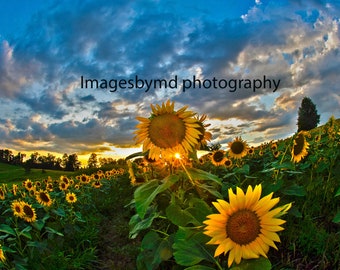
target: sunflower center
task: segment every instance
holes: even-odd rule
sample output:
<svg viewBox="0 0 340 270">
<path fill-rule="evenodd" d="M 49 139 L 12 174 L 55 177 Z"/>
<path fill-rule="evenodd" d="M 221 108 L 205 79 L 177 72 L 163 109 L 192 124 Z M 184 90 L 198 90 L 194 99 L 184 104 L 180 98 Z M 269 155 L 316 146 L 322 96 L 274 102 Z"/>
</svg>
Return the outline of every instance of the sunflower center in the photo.
<svg viewBox="0 0 340 270">
<path fill-rule="evenodd" d="M 242 141 L 236 141 L 232 143 L 231 147 L 230 147 L 233 153 L 237 154 L 241 154 L 244 150 L 244 145 Z"/>
<path fill-rule="evenodd" d="M 186 127 L 184 121 L 176 115 L 172 114 L 164 114 L 156 116 L 152 119 L 149 128 L 149 136 L 152 143 L 160 148 L 171 148 L 175 147 L 182 142 L 185 137 L 186 133 Z"/>
<path fill-rule="evenodd" d="M 222 151 L 218 151 L 214 153 L 213 158 L 215 162 L 221 162 L 224 158 L 224 153 Z"/>
<path fill-rule="evenodd" d="M 236 212 L 229 217 L 226 227 L 226 231 L 229 238 L 236 243 L 240 245 L 246 245 L 250 243 L 256 239 L 260 233 L 260 221 L 257 215 L 252 211 L 245 209 Z"/>
<path fill-rule="evenodd" d="M 27 217 L 32 218 L 33 218 L 34 214 L 34 213 L 31 207 L 27 205 L 26 204 L 23 208 L 23 211 Z"/>
<path fill-rule="evenodd" d="M 50 200 L 50 199 L 47 194 L 46 194 L 43 192 L 42 191 L 39 195 L 41 200 L 44 202 L 49 202 Z"/>
<path fill-rule="evenodd" d="M 300 134 L 295 138 L 294 151 L 294 155 L 298 155 L 299 154 L 303 151 L 304 145 L 304 136 L 301 134 Z"/>
</svg>

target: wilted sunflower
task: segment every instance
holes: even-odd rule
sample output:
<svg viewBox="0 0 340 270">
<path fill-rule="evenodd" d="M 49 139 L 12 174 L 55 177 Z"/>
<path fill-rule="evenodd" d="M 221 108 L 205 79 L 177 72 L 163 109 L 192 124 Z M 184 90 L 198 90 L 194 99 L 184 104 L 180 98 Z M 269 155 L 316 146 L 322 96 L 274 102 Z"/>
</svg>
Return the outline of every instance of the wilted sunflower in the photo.
<svg viewBox="0 0 340 270">
<path fill-rule="evenodd" d="M 301 161 L 301 159 L 308 155 L 307 149 L 309 148 L 309 143 L 306 141 L 305 136 L 305 131 L 300 131 L 295 138 L 293 142 L 293 145 L 291 153 L 293 162 L 297 162 L 297 163 Z"/>
<path fill-rule="evenodd" d="M 75 194 L 71 192 L 70 192 L 66 194 L 66 201 L 69 203 L 75 203 L 77 200 L 77 198 Z"/>
<path fill-rule="evenodd" d="M 40 204 L 44 206 L 51 206 L 53 202 L 48 192 L 41 190 L 37 192 L 36 193 L 36 199 L 38 202 Z"/>
<path fill-rule="evenodd" d="M 241 139 L 241 137 L 236 137 L 234 141 L 228 143 L 229 149 L 229 156 L 238 159 L 243 157 L 247 155 L 248 151 L 248 146 L 246 142 Z"/>
<path fill-rule="evenodd" d="M 35 211 L 35 209 L 29 204 L 25 202 L 22 202 L 23 215 L 20 217 L 22 218 L 27 222 L 35 222 L 37 217 Z"/>
<path fill-rule="evenodd" d="M 216 166 L 224 165 L 225 159 L 226 161 L 225 151 L 221 150 L 214 150 L 216 151 L 212 152 L 211 159 L 212 164 L 214 164 Z"/>
<path fill-rule="evenodd" d="M 281 226 L 285 221 L 278 218 L 290 210 L 291 204 L 287 204 L 283 206 L 272 209 L 279 201 L 279 198 L 272 199 L 272 193 L 260 199 L 262 190 L 262 185 L 256 185 L 253 191 L 252 186 L 248 186 L 246 194 L 238 187 L 235 195 L 230 187 L 228 191 L 229 195 L 229 203 L 223 200 L 218 200 L 212 203 L 219 213 L 207 216 L 208 219 L 203 222 L 206 225 L 204 233 L 212 238 L 207 244 L 217 245 L 214 256 L 216 257 L 223 253 L 225 254 L 229 252 L 228 265 L 230 267 L 234 261 L 239 264 L 242 258 L 246 259 L 257 258 L 261 255 L 266 257 L 270 246 L 277 249 L 275 243 L 280 241 L 279 237 L 276 232 L 283 230 Z"/>
<path fill-rule="evenodd" d="M 166 103 L 163 102 L 161 106 L 157 104 L 156 106 L 151 105 L 152 113 L 149 118 L 139 117 L 135 118 L 141 122 L 136 126 L 138 130 L 134 132 L 135 134 L 136 143 L 143 143 L 143 151 L 149 151 L 148 155 L 149 158 L 157 160 L 161 158 L 171 160 L 176 152 L 183 156 L 187 156 L 189 152 L 193 151 L 199 142 L 201 136 L 203 135 L 200 130 L 201 126 L 197 123 L 197 119 L 194 118 L 195 113 L 186 110 L 187 106 L 183 107 L 175 112 L 174 107 L 174 102 L 167 101 Z"/>
<path fill-rule="evenodd" d="M 21 201 L 18 201 L 16 200 L 12 202 L 11 207 L 11 208 L 13 212 L 14 216 L 21 217 L 23 216 L 23 206 Z"/>
</svg>

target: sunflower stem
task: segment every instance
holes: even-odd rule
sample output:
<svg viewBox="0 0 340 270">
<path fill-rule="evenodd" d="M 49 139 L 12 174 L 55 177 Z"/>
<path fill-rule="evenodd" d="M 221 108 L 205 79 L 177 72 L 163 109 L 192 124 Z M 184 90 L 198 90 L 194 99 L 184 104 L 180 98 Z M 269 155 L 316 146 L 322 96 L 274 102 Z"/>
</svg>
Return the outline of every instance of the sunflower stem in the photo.
<svg viewBox="0 0 340 270">
<path fill-rule="evenodd" d="M 180 163 L 187 175 L 191 183 L 195 186 L 194 180 L 192 178 L 190 174 L 183 163 L 181 159 L 180 158 L 178 159 Z"/>
</svg>

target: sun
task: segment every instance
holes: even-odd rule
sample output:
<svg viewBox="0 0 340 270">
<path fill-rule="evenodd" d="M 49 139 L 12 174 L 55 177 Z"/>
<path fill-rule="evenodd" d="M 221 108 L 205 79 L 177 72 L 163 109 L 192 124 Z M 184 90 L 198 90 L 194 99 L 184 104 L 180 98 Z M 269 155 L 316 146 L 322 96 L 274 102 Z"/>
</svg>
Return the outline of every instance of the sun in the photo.
<svg viewBox="0 0 340 270">
<path fill-rule="evenodd" d="M 278 218 L 290 210 L 291 204 L 287 204 L 283 206 L 272 209 L 279 201 L 279 198 L 272 198 L 272 193 L 260 199 L 262 191 L 262 185 L 257 185 L 254 189 L 249 185 L 245 194 L 239 187 L 236 191 L 235 195 L 230 187 L 228 191 L 229 197 L 229 203 L 224 200 L 218 200 L 212 203 L 219 213 L 209 215 L 203 223 L 206 225 L 204 233 L 212 238 L 207 244 L 217 245 L 214 256 L 216 257 L 223 253 L 225 254 L 229 252 L 228 261 L 229 268 L 233 262 L 239 264 L 242 258 L 247 259 L 258 258 L 262 256 L 266 257 L 270 247 L 277 248 L 274 242 L 280 242 L 277 232 L 283 230 L 281 226 L 285 221 Z"/>
<path fill-rule="evenodd" d="M 302 159 L 308 155 L 308 151 L 307 151 L 309 147 L 309 143 L 307 142 L 305 137 L 306 133 L 305 131 L 300 131 L 297 135 L 294 140 L 292 149 L 291 153 L 292 157 L 292 161 L 297 163 L 301 161 Z"/>
<path fill-rule="evenodd" d="M 239 159 L 247 155 L 248 151 L 248 147 L 249 148 L 246 142 L 241 139 L 241 137 L 236 137 L 234 141 L 228 143 L 229 149 L 228 153 L 230 158 L 231 157 L 234 158 Z"/>
<path fill-rule="evenodd" d="M 178 153 L 183 156 L 187 156 L 191 152 L 192 152 L 202 139 L 204 135 L 201 130 L 202 126 L 195 117 L 195 113 L 187 110 L 187 105 L 178 110 L 174 110 L 174 103 L 168 100 L 165 104 L 164 101 L 161 106 L 157 104 L 156 106 L 151 105 L 152 113 L 149 118 L 137 117 L 135 118 L 141 122 L 137 125 L 137 129 L 134 133 L 136 134 L 135 138 L 137 144 L 143 143 L 143 151 L 149 151 L 148 158 L 158 160 L 161 158 L 168 160 L 172 159 L 175 153 Z"/>
</svg>

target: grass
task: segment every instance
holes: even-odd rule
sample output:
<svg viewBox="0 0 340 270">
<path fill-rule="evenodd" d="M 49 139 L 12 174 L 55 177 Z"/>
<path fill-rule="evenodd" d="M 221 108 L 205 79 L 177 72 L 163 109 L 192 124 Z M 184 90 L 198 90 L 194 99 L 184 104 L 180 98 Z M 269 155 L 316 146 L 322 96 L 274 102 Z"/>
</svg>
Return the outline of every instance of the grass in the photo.
<svg viewBox="0 0 340 270">
<path fill-rule="evenodd" d="M 0 183 L 13 184 L 13 183 L 17 184 L 22 181 L 29 179 L 32 181 L 41 181 L 45 179 L 49 176 L 53 179 L 58 179 L 61 175 L 72 176 L 78 175 L 80 171 L 76 172 L 72 172 L 53 170 L 31 169 L 30 172 L 26 172 L 24 168 L 20 166 L 6 164 L 4 163 L 0 163 Z"/>
</svg>

